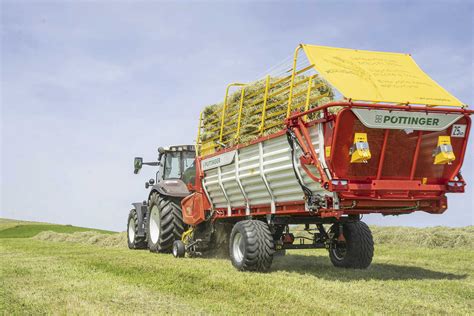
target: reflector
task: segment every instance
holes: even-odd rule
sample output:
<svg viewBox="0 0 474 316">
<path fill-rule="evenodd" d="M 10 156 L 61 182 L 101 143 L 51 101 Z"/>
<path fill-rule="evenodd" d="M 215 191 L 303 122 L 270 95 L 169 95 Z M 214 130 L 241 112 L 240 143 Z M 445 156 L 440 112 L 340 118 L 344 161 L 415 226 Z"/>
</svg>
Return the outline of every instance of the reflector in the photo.
<svg viewBox="0 0 474 316">
<path fill-rule="evenodd" d="M 451 162 L 455 160 L 455 157 L 451 143 L 451 139 L 450 136 L 439 136 L 438 139 L 437 147 L 432 155 L 436 158 L 434 160 L 434 164 L 451 164 Z"/>
<path fill-rule="evenodd" d="M 354 137 L 354 141 L 353 145 L 350 150 L 349 154 L 351 155 L 351 163 L 367 163 L 368 161 L 371 157 L 371 153 L 370 151 L 366 133 L 355 133 Z"/>
</svg>

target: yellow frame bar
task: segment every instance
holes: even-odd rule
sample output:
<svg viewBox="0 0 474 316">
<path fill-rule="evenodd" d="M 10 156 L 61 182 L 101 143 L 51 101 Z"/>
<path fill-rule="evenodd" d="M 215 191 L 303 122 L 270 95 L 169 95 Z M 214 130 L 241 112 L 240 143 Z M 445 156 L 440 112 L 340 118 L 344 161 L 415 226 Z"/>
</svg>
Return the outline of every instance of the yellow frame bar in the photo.
<svg viewBox="0 0 474 316">
<path fill-rule="evenodd" d="M 296 70 L 297 60 L 299 52 L 302 48 L 302 46 L 301 44 L 294 50 L 293 66 L 290 84 L 290 89 L 288 102 L 287 113 L 287 117 L 289 117 L 291 113 L 291 106 L 293 95 L 293 87 L 294 81 L 296 74 Z"/>
<path fill-rule="evenodd" d="M 308 111 L 310 102 L 310 97 L 312 86 L 312 81 L 315 76 L 316 78 L 316 75 L 313 75 L 309 77 L 308 84 L 306 99 L 304 112 L 305 111 Z M 303 119 L 305 121 L 307 121 L 307 115 L 305 115 Z"/>
<path fill-rule="evenodd" d="M 222 108 L 221 124 L 219 140 L 221 143 L 222 139 L 224 126 L 225 114 L 227 106 L 227 101 L 229 93 L 230 88 L 234 86 L 243 86 L 247 85 L 243 83 L 239 83 L 235 82 L 237 83 L 231 83 L 227 85 L 226 90 L 224 101 L 223 110 Z"/>
<path fill-rule="evenodd" d="M 245 88 L 244 86 L 241 91 L 241 95 L 239 111 L 238 118 L 237 132 L 235 138 L 241 137 L 240 136 L 241 118 L 242 114 L 243 106 L 244 104 Z"/>
<path fill-rule="evenodd" d="M 266 78 L 266 82 L 264 98 L 262 112 L 260 130 L 260 135 L 263 134 L 265 121 L 266 108 L 267 104 L 269 87 L 270 81 L 270 75 L 267 75 Z"/>
<path fill-rule="evenodd" d="M 285 93 L 290 88 L 289 86 L 283 88 L 268 95 L 268 98 L 271 98 L 277 96 L 277 95 Z M 288 102 L 285 100 L 284 100 L 273 103 L 267 107 L 267 110 L 272 108 L 284 102 Z M 308 81 L 308 77 L 297 82 L 292 87 L 296 87 L 305 83 Z M 264 99 L 261 99 L 249 105 L 249 107 L 252 107 L 264 101 Z M 262 108 L 259 108 L 252 112 L 253 115 L 262 111 Z M 293 97 L 297 96 L 298 95 L 293 95 Z M 302 94 L 297 94 L 300 95 Z"/>
<path fill-rule="evenodd" d="M 196 156 L 199 156 L 199 148 L 201 144 L 201 136 L 202 122 L 203 110 L 202 112 L 201 110 L 199 119 L 198 132 L 197 137 L 195 150 L 196 154 Z"/>
</svg>

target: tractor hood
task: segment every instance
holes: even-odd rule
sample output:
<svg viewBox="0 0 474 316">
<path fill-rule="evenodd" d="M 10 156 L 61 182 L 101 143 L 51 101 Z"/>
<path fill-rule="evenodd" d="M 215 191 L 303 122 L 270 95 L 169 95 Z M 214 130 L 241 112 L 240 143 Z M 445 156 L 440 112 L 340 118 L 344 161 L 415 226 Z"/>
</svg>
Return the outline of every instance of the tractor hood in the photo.
<svg viewBox="0 0 474 316">
<path fill-rule="evenodd" d="M 178 179 L 167 179 L 169 180 L 164 180 L 160 181 L 156 184 L 153 187 L 153 189 L 158 191 L 161 194 L 166 196 L 179 197 L 184 197 L 190 194 L 190 193 L 186 185 L 182 180 Z"/>
</svg>

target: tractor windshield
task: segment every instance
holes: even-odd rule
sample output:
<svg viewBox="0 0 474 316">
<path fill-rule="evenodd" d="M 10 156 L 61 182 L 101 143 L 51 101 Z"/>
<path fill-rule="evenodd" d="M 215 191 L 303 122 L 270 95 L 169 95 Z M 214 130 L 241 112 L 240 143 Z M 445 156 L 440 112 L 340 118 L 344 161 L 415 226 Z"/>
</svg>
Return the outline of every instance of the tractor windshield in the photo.
<svg viewBox="0 0 474 316">
<path fill-rule="evenodd" d="M 195 166 L 194 161 L 195 157 L 195 153 L 190 151 L 169 151 L 166 156 L 164 170 L 164 179 L 182 179 L 186 183 L 194 183 L 195 175 Z"/>
<path fill-rule="evenodd" d="M 177 179 L 181 178 L 181 174 L 180 161 L 181 152 L 168 152 L 166 156 L 164 170 L 164 179 Z"/>
</svg>

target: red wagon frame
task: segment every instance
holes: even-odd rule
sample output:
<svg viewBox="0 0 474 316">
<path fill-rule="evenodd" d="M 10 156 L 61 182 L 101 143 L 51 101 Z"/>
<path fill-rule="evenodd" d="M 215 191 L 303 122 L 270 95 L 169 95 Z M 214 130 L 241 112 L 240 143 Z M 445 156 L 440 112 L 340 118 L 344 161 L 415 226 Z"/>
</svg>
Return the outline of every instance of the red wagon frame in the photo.
<svg viewBox="0 0 474 316">
<path fill-rule="evenodd" d="M 250 211 L 250 216 L 264 216 L 270 214 L 274 216 L 315 216 L 321 218 L 339 218 L 344 215 L 356 215 L 372 213 L 381 213 L 385 215 L 405 214 L 420 210 L 431 213 L 443 213 L 447 207 L 447 200 L 445 194 L 449 192 L 463 192 L 466 184 L 459 171 L 464 158 L 471 125 L 470 116 L 474 111 L 463 108 L 437 108 L 425 106 L 382 104 L 345 101 L 341 102 L 333 102 L 302 112 L 293 113 L 286 121 L 286 128 L 274 134 L 261 137 L 251 142 L 230 147 L 220 150 L 208 156 L 196 158 L 197 173 L 196 182 L 193 189 L 197 194 L 198 199 L 194 203 L 200 204 L 193 206 L 194 212 L 193 217 L 206 218 L 211 211 L 213 219 L 236 218 L 248 216 L 245 211 L 245 207 L 233 207 L 229 215 L 225 209 L 217 209 L 212 210 L 210 202 L 204 193 L 202 182 L 204 173 L 200 166 L 200 160 L 283 135 L 289 130 L 293 132 L 302 148 L 303 154 L 299 159 L 303 168 L 311 178 L 329 191 L 338 193 L 341 199 L 339 208 L 330 207 L 309 213 L 303 200 L 295 202 L 284 202 L 276 203 L 276 213 L 271 213 L 270 205 L 252 205 Z M 354 181 L 349 177 L 345 178 L 347 184 L 341 185 L 337 178 L 329 179 L 326 175 L 311 140 L 308 129 L 318 123 L 329 123 L 333 121 L 335 134 L 330 137 L 331 147 L 330 158 L 335 154 L 336 147 L 332 143 L 333 139 L 337 139 L 337 134 L 341 129 L 341 113 L 355 108 L 376 109 L 383 110 L 433 113 L 460 114 L 464 119 L 467 126 L 465 135 L 456 153 L 456 166 L 449 178 L 440 183 L 423 183 L 414 179 L 419 156 L 423 131 L 417 131 L 417 139 L 408 179 L 383 179 L 382 172 L 386 157 L 389 129 L 382 129 L 384 134 L 377 166 L 377 172 L 374 179 L 369 182 Z M 317 112 L 323 112 L 323 118 L 306 122 L 303 118 Z M 329 112 L 330 107 L 343 107 L 344 109 L 336 115 Z M 320 177 L 313 174 L 306 166 L 315 166 L 319 172 Z M 393 194 L 401 191 L 409 193 L 402 195 Z M 188 198 L 183 201 L 183 206 L 187 204 Z M 385 195 L 379 192 L 390 192 Z"/>
</svg>

